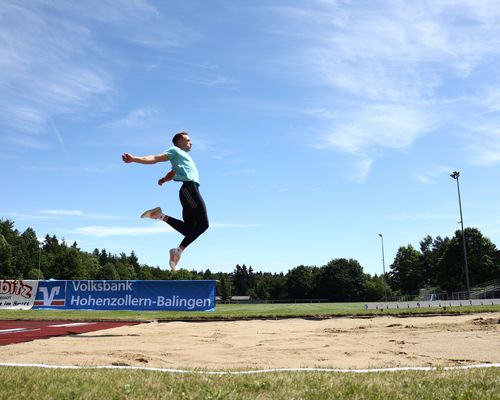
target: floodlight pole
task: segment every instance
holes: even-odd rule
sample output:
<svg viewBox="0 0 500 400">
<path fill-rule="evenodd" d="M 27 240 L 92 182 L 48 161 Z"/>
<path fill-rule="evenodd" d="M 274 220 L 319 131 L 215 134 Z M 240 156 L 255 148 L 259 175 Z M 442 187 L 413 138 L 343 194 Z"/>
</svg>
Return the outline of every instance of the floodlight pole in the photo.
<svg viewBox="0 0 500 400">
<path fill-rule="evenodd" d="M 39 251 L 38 258 L 38 280 L 40 280 L 41 274 L 41 256 L 43 244 L 44 243 L 39 241 L 38 244 Z"/>
<path fill-rule="evenodd" d="M 384 289 L 384 300 L 387 301 L 387 286 L 385 270 L 385 259 L 384 248 L 383 235 L 381 234 L 377 234 L 379 235 L 381 239 L 382 251 L 382 255 L 383 271 Z"/>
<path fill-rule="evenodd" d="M 461 221 L 460 219 L 462 237 L 463 251 L 464 264 L 465 270 L 466 284 L 468 299 L 469 301 L 471 298 L 470 286 L 469 279 L 469 275 L 466 249 L 464 229 L 462 209 L 460 191 L 459 184 L 459 180 L 460 172 L 454 171 L 450 176 L 457 182 L 457 186 L 459 205 L 460 215 Z"/>
</svg>

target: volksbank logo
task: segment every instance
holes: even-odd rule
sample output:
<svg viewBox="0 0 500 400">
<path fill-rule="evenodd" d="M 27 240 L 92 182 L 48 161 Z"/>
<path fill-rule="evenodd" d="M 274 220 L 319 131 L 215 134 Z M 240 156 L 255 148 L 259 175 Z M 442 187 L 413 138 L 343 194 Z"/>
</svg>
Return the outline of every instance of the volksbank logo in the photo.
<svg viewBox="0 0 500 400">
<path fill-rule="evenodd" d="M 57 307 L 65 307 L 66 291 L 66 281 L 61 282 L 55 281 L 57 282 L 41 282 L 39 285 L 37 294 L 34 305 L 36 306 Z"/>
</svg>

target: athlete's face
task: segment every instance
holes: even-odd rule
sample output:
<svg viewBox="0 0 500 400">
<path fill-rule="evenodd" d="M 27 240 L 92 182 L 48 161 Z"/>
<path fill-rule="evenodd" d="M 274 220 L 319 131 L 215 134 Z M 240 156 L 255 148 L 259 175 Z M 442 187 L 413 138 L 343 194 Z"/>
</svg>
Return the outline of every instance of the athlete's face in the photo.
<svg viewBox="0 0 500 400">
<path fill-rule="evenodd" d="M 182 135 L 181 139 L 179 139 L 178 143 L 178 147 L 187 152 L 189 152 L 192 147 L 192 144 L 189 136 L 187 135 Z"/>
</svg>

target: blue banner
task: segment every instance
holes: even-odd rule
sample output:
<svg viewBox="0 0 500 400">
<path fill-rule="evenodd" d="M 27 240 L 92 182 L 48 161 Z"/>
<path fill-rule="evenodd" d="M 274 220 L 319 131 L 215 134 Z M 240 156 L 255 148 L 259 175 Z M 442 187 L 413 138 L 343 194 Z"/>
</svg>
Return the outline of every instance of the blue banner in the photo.
<svg viewBox="0 0 500 400">
<path fill-rule="evenodd" d="M 32 309 L 111 310 L 124 310 L 173 311 L 207 311 L 215 309 L 215 280 L 171 280 L 167 281 L 107 280 L 74 280 L 70 281 L 40 281 Z"/>
</svg>

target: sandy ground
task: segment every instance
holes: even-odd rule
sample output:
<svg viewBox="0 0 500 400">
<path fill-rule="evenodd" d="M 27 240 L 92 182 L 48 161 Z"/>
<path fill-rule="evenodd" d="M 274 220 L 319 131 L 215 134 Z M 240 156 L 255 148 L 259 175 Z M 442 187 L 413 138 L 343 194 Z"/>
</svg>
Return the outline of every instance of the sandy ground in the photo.
<svg viewBox="0 0 500 400">
<path fill-rule="evenodd" d="M 57 365 L 120 365 L 184 369 L 227 370 L 243 369 L 315 367 L 352 369 L 418 366 L 450 366 L 481 363 L 500 363 L 500 313 L 488 313 L 456 316 L 398 317 L 383 316 L 370 318 L 353 318 L 347 317 L 318 320 L 297 319 L 218 322 L 155 322 L 64 337 L 59 337 L 0 347 L 0 362 L 39 363 Z"/>
</svg>

